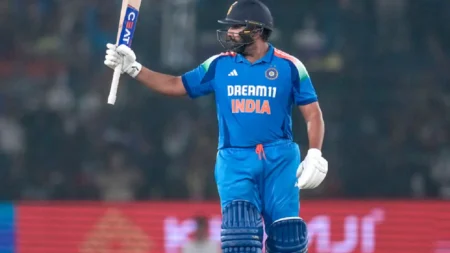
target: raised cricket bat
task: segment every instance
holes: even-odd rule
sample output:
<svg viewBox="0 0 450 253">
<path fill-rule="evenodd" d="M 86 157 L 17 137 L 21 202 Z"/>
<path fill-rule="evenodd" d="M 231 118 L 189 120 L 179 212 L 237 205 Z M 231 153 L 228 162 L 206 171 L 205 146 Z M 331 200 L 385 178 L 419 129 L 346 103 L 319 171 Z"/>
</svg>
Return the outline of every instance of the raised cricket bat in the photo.
<svg viewBox="0 0 450 253">
<path fill-rule="evenodd" d="M 131 45 L 138 17 L 139 11 L 141 4 L 141 0 L 122 0 L 122 5 L 119 24 L 116 45 L 118 46 L 124 44 L 131 47 Z M 108 104 L 114 105 L 116 100 L 118 87 L 121 74 L 121 70 L 122 66 L 118 65 L 114 71 L 110 92 L 108 98 Z"/>
</svg>

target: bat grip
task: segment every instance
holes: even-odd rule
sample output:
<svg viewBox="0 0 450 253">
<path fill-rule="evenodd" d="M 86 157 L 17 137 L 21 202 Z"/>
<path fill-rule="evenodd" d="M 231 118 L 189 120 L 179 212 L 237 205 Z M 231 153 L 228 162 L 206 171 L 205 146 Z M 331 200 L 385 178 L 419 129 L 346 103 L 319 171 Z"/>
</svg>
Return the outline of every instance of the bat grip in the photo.
<svg viewBox="0 0 450 253">
<path fill-rule="evenodd" d="M 121 75 L 121 71 L 122 65 L 120 64 L 115 67 L 112 81 L 110 91 L 108 98 L 108 104 L 114 105 L 116 100 L 117 92 L 119 84 L 119 80 Z"/>
</svg>

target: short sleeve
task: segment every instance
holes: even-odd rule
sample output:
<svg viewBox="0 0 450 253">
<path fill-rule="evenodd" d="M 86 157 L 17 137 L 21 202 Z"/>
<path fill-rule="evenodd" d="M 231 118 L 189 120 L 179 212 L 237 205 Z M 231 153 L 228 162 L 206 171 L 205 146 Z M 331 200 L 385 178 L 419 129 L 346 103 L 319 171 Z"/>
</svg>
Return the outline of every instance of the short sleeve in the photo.
<svg viewBox="0 0 450 253">
<path fill-rule="evenodd" d="M 293 90 L 294 100 L 296 105 L 306 105 L 318 101 L 318 98 L 310 77 L 305 67 L 301 61 L 295 58 L 292 62 L 291 68 L 292 72 Z"/>
<path fill-rule="evenodd" d="M 182 75 L 182 81 L 185 88 L 189 97 L 195 98 L 210 94 L 214 91 L 214 80 L 217 60 L 219 55 L 211 57 L 200 65 L 194 69 Z"/>
</svg>

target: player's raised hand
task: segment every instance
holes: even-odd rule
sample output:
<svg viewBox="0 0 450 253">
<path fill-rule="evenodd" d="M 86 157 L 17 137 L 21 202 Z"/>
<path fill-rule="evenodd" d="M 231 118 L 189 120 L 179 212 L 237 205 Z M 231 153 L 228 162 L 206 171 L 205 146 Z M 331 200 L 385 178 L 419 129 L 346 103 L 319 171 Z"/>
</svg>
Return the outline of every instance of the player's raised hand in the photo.
<svg viewBox="0 0 450 253">
<path fill-rule="evenodd" d="M 299 189 L 311 189 L 315 188 L 320 185 L 326 176 L 328 169 L 328 162 L 323 158 L 320 150 L 316 149 L 310 149 L 307 154 L 305 158 L 301 163 L 297 171 L 297 176 L 298 180 L 297 182 Z"/>
<path fill-rule="evenodd" d="M 134 78 L 138 75 L 142 68 L 142 65 L 136 61 L 136 56 L 132 49 L 125 45 L 121 45 L 117 47 L 116 45 L 108 43 L 105 58 L 104 64 L 114 70 L 120 63 L 122 72 L 122 73 L 126 73 Z"/>
</svg>

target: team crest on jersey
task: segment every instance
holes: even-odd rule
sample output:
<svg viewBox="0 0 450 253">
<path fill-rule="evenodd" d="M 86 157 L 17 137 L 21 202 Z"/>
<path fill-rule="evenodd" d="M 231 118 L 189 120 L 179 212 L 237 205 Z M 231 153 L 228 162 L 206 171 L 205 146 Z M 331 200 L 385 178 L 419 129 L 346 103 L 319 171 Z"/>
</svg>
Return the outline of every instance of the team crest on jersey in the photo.
<svg viewBox="0 0 450 253">
<path fill-rule="evenodd" d="M 265 74 L 266 78 L 270 80 L 274 80 L 277 79 L 278 75 L 278 71 L 274 68 L 270 68 L 266 70 Z"/>
</svg>

